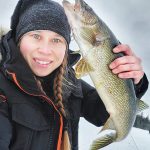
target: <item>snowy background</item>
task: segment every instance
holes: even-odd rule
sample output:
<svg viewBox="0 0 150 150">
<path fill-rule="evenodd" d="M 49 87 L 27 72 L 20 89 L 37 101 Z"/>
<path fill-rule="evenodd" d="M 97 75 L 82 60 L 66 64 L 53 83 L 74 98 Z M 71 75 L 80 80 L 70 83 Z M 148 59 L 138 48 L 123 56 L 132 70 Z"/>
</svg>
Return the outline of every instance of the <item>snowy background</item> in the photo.
<svg viewBox="0 0 150 150">
<path fill-rule="evenodd" d="M 150 4 L 149 0 L 111 0 L 86 0 L 86 1 L 104 21 L 110 28 L 116 36 L 122 43 L 129 44 L 133 50 L 142 60 L 144 70 L 147 75 L 148 79 L 150 79 L 150 67 L 148 67 L 150 63 L 150 8 L 149 10 Z M 133 128 L 128 137 L 124 140 L 120 142 L 114 143 L 103 149 L 105 150 L 149 150 L 150 144 L 150 135 L 148 131 Z M 83 119 L 81 119 L 80 123 L 79 146 L 79 150 L 87 150 L 90 144 L 100 130 L 100 128 L 97 128 L 89 123 Z M 0 25 L 6 28 L 9 28 L 10 18 L 12 14 L 14 8 L 18 0 L 0 0 Z M 150 105 L 150 89 L 145 95 L 141 98 Z M 77 46 L 73 41 L 70 47 L 74 50 L 77 50 Z M 150 113 L 150 109 L 143 112 L 145 117 Z M 89 77 L 82 78 L 91 84 Z M 61 3 L 61 0 L 55 0 L 57 1 Z M 72 1 L 74 0 L 69 0 Z"/>
</svg>

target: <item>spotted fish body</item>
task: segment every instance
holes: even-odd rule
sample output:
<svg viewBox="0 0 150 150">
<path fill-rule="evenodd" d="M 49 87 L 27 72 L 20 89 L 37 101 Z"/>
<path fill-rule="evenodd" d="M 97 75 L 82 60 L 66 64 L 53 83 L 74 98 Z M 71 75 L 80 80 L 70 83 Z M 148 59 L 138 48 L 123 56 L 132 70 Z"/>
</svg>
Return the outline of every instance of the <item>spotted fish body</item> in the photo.
<svg viewBox="0 0 150 150">
<path fill-rule="evenodd" d="M 82 55 L 82 59 L 77 65 L 75 70 L 78 78 L 88 73 L 93 83 L 107 110 L 110 115 L 109 119 L 107 120 L 102 129 L 101 132 L 105 130 L 111 130 L 110 133 L 105 134 L 97 139 L 93 141 L 93 142 L 90 148 L 92 150 L 96 150 L 108 145 L 115 141 L 119 141 L 123 139 L 127 136 L 131 129 L 135 120 L 138 107 L 137 104 L 137 99 L 135 95 L 134 86 L 132 80 L 128 79 L 124 80 L 117 77 L 117 75 L 113 74 L 109 68 L 110 63 L 116 58 L 121 56 L 124 54 L 115 54 L 111 51 L 115 46 L 119 44 L 118 40 L 107 26 L 95 13 L 91 7 L 82 0 L 76 0 L 75 5 L 72 4 L 68 1 L 64 0 L 63 5 L 71 27 L 72 29 L 73 35 L 80 49 Z"/>
</svg>

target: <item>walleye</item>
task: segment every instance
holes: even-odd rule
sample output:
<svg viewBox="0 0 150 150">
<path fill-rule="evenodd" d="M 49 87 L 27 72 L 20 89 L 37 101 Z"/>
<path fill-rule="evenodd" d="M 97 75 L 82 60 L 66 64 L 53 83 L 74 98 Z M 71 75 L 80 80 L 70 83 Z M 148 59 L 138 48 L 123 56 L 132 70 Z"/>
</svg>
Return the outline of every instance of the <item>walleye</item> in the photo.
<svg viewBox="0 0 150 150">
<path fill-rule="evenodd" d="M 109 68 L 109 64 L 115 59 L 124 55 L 122 53 L 116 54 L 112 53 L 112 49 L 119 44 L 119 42 L 111 31 L 107 26 L 96 14 L 91 7 L 82 0 L 76 0 L 74 5 L 67 1 L 68 0 L 63 0 L 63 6 L 65 10 L 67 16 L 75 39 L 80 49 L 80 53 L 82 54 L 82 59 L 77 63 L 75 71 L 78 78 L 88 73 L 93 82 L 95 87 L 105 106 L 110 115 L 109 119 L 107 120 L 102 129 L 101 132 L 105 130 L 110 130 L 110 133 L 105 134 L 97 139 L 93 141 L 90 150 L 96 150 L 108 145 L 113 142 L 120 141 L 126 137 L 130 131 L 134 123 L 139 106 L 141 110 L 148 107 L 143 101 L 137 100 L 134 89 L 133 83 L 131 79 L 124 80 L 117 77 L 117 75 L 113 74 Z"/>
</svg>

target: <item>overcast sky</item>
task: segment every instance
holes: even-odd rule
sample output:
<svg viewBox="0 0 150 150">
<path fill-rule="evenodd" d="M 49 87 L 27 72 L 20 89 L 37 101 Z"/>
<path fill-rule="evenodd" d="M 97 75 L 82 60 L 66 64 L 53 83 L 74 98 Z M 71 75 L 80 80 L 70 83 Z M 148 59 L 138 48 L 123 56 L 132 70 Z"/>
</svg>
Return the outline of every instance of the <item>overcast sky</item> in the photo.
<svg viewBox="0 0 150 150">
<path fill-rule="evenodd" d="M 144 70 L 150 80 L 150 71 L 149 67 L 150 61 L 150 8 L 149 10 L 150 4 L 150 0 L 85 0 L 106 23 L 114 33 L 116 36 L 122 43 L 129 44 L 135 53 L 142 59 Z M 131 133 L 128 138 L 121 142 L 113 144 L 108 147 L 103 149 L 110 150 L 148 150 L 150 145 L 150 135 L 145 131 L 134 129 L 132 129 Z M 87 150 L 91 142 L 95 137 L 99 129 L 88 123 L 85 120 L 81 119 L 80 128 L 80 150 Z M 17 2 L 17 0 L 0 0 L 0 24 L 5 27 L 9 29 L 10 17 Z M 142 99 L 146 101 L 150 104 L 150 89 Z M 87 82 L 91 83 L 88 77 L 84 78 Z M 71 46 L 72 49 L 76 49 L 73 43 Z M 146 113 L 150 113 L 149 109 Z M 56 0 L 60 2 L 62 0 Z"/>
</svg>

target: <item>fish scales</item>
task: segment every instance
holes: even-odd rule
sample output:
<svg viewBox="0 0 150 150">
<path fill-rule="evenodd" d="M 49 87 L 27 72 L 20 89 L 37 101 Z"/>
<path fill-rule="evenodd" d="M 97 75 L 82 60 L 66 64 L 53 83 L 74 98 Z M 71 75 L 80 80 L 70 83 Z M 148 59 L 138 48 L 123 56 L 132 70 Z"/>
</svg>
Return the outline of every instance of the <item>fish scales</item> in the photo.
<svg viewBox="0 0 150 150">
<path fill-rule="evenodd" d="M 134 89 L 133 81 L 130 79 L 120 79 L 117 75 L 113 74 L 109 67 L 110 63 L 118 57 L 124 56 L 120 53 L 115 55 L 112 51 L 115 46 L 119 44 L 118 40 L 116 38 L 112 32 L 108 27 L 95 13 L 91 7 L 82 0 L 76 0 L 75 4 L 71 4 L 68 0 L 63 0 L 63 6 L 69 21 L 73 34 L 74 38 L 78 45 L 82 56 L 82 60 L 80 60 L 76 66 L 75 70 L 78 78 L 83 76 L 81 75 L 89 74 L 92 81 L 93 81 L 94 85 L 108 112 L 110 116 L 104 125 L 101 131 L 107 130 L 114 131 L 101 137 L 101 136 L 97 139 L 92 142 L 90 149 L 92 150 L 96 150 L 106 146 L 116 141 L 120 141 L 126 137 L 129 133 L 134 123 L 138 107 L 137 104 L 137 100 Z"/>
</svg>

